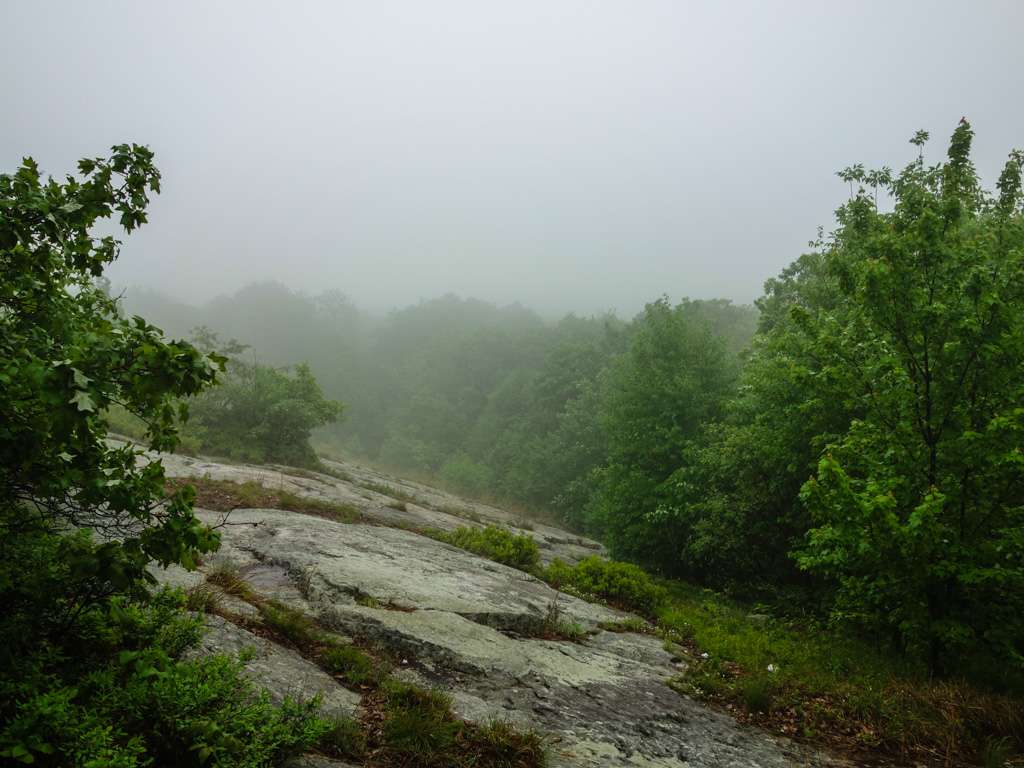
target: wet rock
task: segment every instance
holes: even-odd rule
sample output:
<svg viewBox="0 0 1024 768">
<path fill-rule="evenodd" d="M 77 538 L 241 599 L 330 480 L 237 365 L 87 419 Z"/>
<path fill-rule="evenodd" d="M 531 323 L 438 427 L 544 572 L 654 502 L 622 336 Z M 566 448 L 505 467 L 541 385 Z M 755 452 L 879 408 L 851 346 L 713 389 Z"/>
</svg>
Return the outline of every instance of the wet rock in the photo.
<svg viewBox="0 0 1024 768">
<path fill-rule="evenodd" d="M 404 659 L 399 676 L 435 686 L 450 694 L 457 714 L 475 723 L 500 718 L 540 730 L 548 741 L 552 766 L 568 768 L 782 768 L 843 765 L 834 759 L 741 725 L 727 715 L 674 692 L 666 683 L 686 667 L 651 634 L 600 632 L 598 623 L 623 618 L 626 614 L 560 594 L 533 577 L 409 531 L 374 525 L 337 523 L 322 518 L 274 510 L 240 510 L 231 515 L 232 524 L 222 529 L 223 548 L 218 557 L 232 560 L 257 591 L 315 615 L 323 625 Z M 302 495 L 355 504 L 372 522 L 447 528 L 491 522 L 513 524 L 513 515 L 345 463 L 329 465 L 344 477 L 225 465 L 173 456 L 168 465 L 171 474 L 258 481 Z M 290 693 L 308 696 L 320 691 L 340 712 L 352 712 L 359 698 L 297 655 L 214 618 L 204 646 L 208 651 L 235 650 L 246 643 L 260 648 L 247 673 L 280 696 Z M 575 559 L 600 550 L 558 529 L 537 525 L 532 532 L 545 558 Z M 590 632 L 581 643 L 536 639 L 536 630 L 555 601 L 564 620 L 580 623 Z M 340 768 L 339 764 L 308 756 L 305 768 Z M 387 503 L 408 495 L 416 498 L 400 509 Z"/>
<path fill-rule="evenodd" d="M 828 765 L 828 761 L 801 750 L 797 755 L 763 733 L 739 726 L 733 719 L 674 692 L 665 683 L 684 668 L 655 635 L 598 631 L 595 625 L 623 614 L 558 593 L 530 576 L 408 531 L 341 523 L 274 510 L 248 510 L 235 514 L 239 524 L 224 531 L 225 545 L 232 557 L 249 558 L 258 581 L 285 601 L 314 613 L 323 625 L 382 648 L 408 661 L 401 673 L 449 692 L 459 715 L 476 723 L 498 718 L 537 728 L 551 739 L 552 765 L 570 767 L 629 766 L 654 768 L 732 766 L 759 768 Z M 539 620 L 556 597 L 563 617 L 591 628 L 592 634 L 582 643 L 538 639 L 509 633 L 506 628 Z M 353 595 L 372 595 L 380 608 L 358 602 Z M 407 610 L 387 609 L 386 600 Z"/>
<path fill-rule="evenodd" d="M 601 543 L 537 522 L 526 523 L 527 528 L 518 527 L 522 521 L 518 516 L 493 506 L 463 499 L 423 484 L 399 479 L 353 463 L 325 460 L 325 464 L 335 475 L 278 467 L 226 464 L 203 459 L 173 454 L 161 456 L 168 476 L 204 478 L 237 482 L 256 482 L 270 489 L 281 490 L 322 501 L 352 505 L 368 520 L 386 525 L 451 530 L 460 526 L 505 525 L 538 541 L 542 561 L 548 562 L 556 557 L 571 563 L 590 555 L 604 553 Z"/>
</svg>

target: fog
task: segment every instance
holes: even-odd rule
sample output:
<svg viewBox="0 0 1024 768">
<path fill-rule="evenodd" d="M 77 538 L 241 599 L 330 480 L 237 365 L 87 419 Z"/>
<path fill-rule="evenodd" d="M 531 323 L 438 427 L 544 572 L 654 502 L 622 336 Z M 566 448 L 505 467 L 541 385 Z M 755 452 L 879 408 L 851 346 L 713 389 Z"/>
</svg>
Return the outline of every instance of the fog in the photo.
<svg viewBox="0 0 1024 768">
<path fill-rule="evenodd" d="M 339 288 L 365 308 L 381 310 L 452 292 L 498 303 L 521 302 L 546 314 L 615 310 L 629 314 L 660 294 L 751 302 L 766 279 L 798 256 L 844 198 L 846 189 L 833 172 L 854 162 L 900 167 L 916 154 L 905 142 L 918 127 L 933 132 L 927 152 L 938 160 L 961 114 L 969 117 L 977 133 L 974 156 L 984 179 L 993 180 L 1009 148 L 1024 143 L 1020 34 L 1024 8 L 1019 2 L 707 2 L 305 3 L 5 3 L 2 7 L 0 160 L 5 171 L 30 154 L 50 173 L 65 173 L 80 156 L 103 154 L 116 141 L 144 142 L 155 149 L 165 188 L 151 207 L 151 223 L 129 238 L 110 276 L 116 284 L 151 287 L 198 302 L 257 280 L 273 279 L 312 293 Z"/>
</svg>

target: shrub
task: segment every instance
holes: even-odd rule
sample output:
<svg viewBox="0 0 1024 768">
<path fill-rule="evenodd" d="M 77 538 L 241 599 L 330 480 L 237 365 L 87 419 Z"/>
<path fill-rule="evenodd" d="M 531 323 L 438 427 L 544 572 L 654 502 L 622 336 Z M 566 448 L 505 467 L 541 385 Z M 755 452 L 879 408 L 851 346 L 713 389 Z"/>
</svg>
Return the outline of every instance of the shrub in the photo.
<svg viewBox="0 0 1024 768">
<path fill-rule="evenodd" d="M 313 746 L 329 726 L 315 714 L 319 702 L 285 700 L 278 709 L 244 677 L 240 660 L 221 655 L 181 661 L 180 654 L 199 640 L 200 620 L 181 613 L 182 593 L 162 592 L 148 606 L 124 600 L 113 600 L 108 611 L 93 608 L 64 640 L 63 647 L 44 639 L 32 653 L 19 657 L 17 673 L 0 681 L 4 725 L 0 728 L 0 757 L 39 766 L 100 765 L 116 768 L 140 768 L 146 765 L 172 765 L 190 768 L 213 764 L 229 768 L 279 764 Z"/>
<path fill-rule="evenodd" d="M 436 534 L 438 539 L 490 559 L 530 573 L 539 567 L 539 548 L 535 540 L 527 535 L 518 535 L 497 526 L 489 525 L 483 528 L 460 527 L 450 532 Z"/>
<path fill-rule="evenodd" d="M 566 587 L 584 596 L 597 598 L 621 609 L 637 611 L 650 616 L 665 599 L 665 590 L 656 584 L 641 568 L 632 564 L 607 560 L 597 556 L 589 556 L 572 567 L 557 558 L 543 573 L 543 578 L 558 588 Z"/>
</svg>

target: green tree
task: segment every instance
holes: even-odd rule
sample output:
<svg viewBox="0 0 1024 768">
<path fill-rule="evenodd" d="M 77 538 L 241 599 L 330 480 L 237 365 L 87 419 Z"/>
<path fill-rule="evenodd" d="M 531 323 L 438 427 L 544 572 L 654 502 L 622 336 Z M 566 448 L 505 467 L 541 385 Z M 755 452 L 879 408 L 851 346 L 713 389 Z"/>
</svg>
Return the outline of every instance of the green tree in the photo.
<svg viewBox="0 0 1024 768">
<path fill-rule="evenodd" d="M 116 216 L 126 233 L 145 223 L 149 193 L 158 192 L 160 177 L 145 146 L 118 145 L 109 158 L 80 161 L 80 178 L 44 181 L 30 158 L 15 173 L 0 175 L 0 606 L 0 757 L 43 765 L 98 764 L 129 766 L 142 762 L 143 742 L 124 732 L 122 713 L 104 713 L 92 706 L 127 682 L 141 690 L 181 647 L 174 633 L 195 634 L 195 629 L 177 624 L 158 606 L 146 608 L 150 563 L 194 565 L 196 555 L 216 548 L 218 535 L 193 515 L 190 489 L 165 497 L 163 467 L 135 447 L 108 444 L 104 412 L 116 404 L 143 420 L 152 449 L 172 450 L 185 409 L 179 402 L 213 383 L 222 360 L 201 353 L 188 343 L 164 341 L 161 332 L 138 317 L 123 318 L 97 279 L 119 252 L 115 237 L 93 235 L 97 222 Z M 123 665 L 121 677 L 110 666 L 125 646 L 145 651 L 146 663 Z M 175 747 L 188 749 L 187 734 Z"/>
<path fill-rule="evenodd" d="M 839 227 L 825 247 L 825 266 L 841 293 L 843 308 L 815 314 L 797 307 L 792 314 L 806 340 L 814 377 L 825 384 L 818 391 L 844 391 L 857 416 L 832 445 L 801 492 L 814 522 L 798 558 L 801 567 L 834 580 L 838 588 L 833 617 L 889 632 L 908 648 L 923 653 L 936 671 L 953 671 L 961 652 L 986 648 L 1000 658 L 1021 665 L 1024 633 L 1024 288 L 1024 217 L 1021 212 L 1021 155 L 1014 152 L 1002 173 L 996 197 L 983 193 L 970 158 L 972 128 L 963 120 L 953 133 L 946 161 L 928 167 L 921 156 L 896 177 L 884 171 L 870 174 L 858 166 L 842 173 L 858 188 L 838 213 Z M 895 203 L 891 211 L 880 210 L 870 186 L 880 183 Z"/>
<path fill-rule="evenodd" d="M 138 449 L 108 445 L 102 413 L 113 404 L 122 406 L 146 423 L 152 448 L 169 451 L 177 441 L 177 420 L 186 414 L 178 399 L 197 393 L 212 383 L 222 361 L 202 354 L 186 342 L 166 342 L 158 330 L 138 317 L 120 318 L 113 301 L 93 282 L 116 257 L 120 243 L 111 236 L 93 237 L 95 222 L 117 215 L 126 233 L 145 223 L 148 194 L 159 190 L 159 177 L 148 148 L 119 144 L 109 159 L 81 160 L 82 180 L 42 181 L 36 164 L 28 158 L 14 175 L 0 175 L 0 517 L 5 544 L 22 531 L 60 531 L 66 526 L 85 526 L 114 536 L 75 567 L 90 578 L 89 599 L 142 584 L 149 562 L 190 564 L 197 552 L 213 549 L 217 536 L 196 521 L 186 494 L 166 499 L 160 462 L 137 463 Z M 0 586 L 16 589 L 15 585 L 0 580 Z"/>
<path fill-rule="evenodd" d="M 191 418 L 186 435 L 195 439 L 200 450 L 217 455 L 261 463 L 276 463 L 315 467 L 319 462 L 310 442 L 312 429 L 337 421 L 344 407 L 338 402 L 325 398 L 308 364 L 277 368 L 257 363 L 247 363 L 237 356 L 247 348 L 234 339 L 221 346 L 215 333 L 204 327 L 193 330 L 193 338 L 200 347 L 214 349 L 223 346 L 221 352 L 228 356 L 227 372 L 220 385 L 201 394 L 191 404 Z"/>
<path fill-rule="evenodd" d="M 607 441 L 608 460 L 595 476 L 600 488 L 593 513 L 615 555 L 644 562 L 670 572 L 678 569 L 682 533 L 668 512 L 673 487 L 669 480 L 682 463 L 684 452 L 705 423 L 720 417 L 723 403 L 734 381 L 737 368 L 726 352 L 724 342 L 702 324 L 688 318 L 687 303 L 673 306 L 665 298 L 648 305 L 635 324 L 628 350 L 610 369 L 601 418 Z"/>
<path fill-rule="evenodd" d="M 817 375 L 812 345 L 793 320 L 794 309 L 809 313 L 836 312 L 840 307 L 835 281 L 826 273 L 822 253 L 807 253 L 765 284 L 764 296 L 756 302 L 760 310 L 759 332 L 746 354 L 737 389 L 725 405 L 722 419 L 704 424 L 698 437 L 689 443 L 669 484 L 671 492 L 663 512 L 681 536 L 679 569 L 689 578 L 750 597 L 776 599 L 785 590 L 787 603 L 806 607 L 806 598 L 818 598 L 819 580 L 798 568 L 789 553 L 802 542 L 812 521 L 798 497 L 800 488 L 813 471 L 824 447 L 844 433 L 851 421 L 853 404 L 841 388 Z"/>
</svg>

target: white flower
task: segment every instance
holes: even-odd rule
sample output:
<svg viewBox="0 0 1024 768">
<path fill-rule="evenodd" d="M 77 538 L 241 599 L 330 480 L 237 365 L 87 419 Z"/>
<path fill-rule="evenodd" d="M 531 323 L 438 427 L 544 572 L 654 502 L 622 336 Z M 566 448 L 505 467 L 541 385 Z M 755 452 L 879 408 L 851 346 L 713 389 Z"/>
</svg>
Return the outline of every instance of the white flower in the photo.
<svg viewBox="0 0 1024 768">
<path fill-rule="evenodd" d="M 777 664 L 776 666 L 773 662 L 767 666 L 767 671 L 771 673 L 775 673 L 778 669 Z"/>
</svg>

